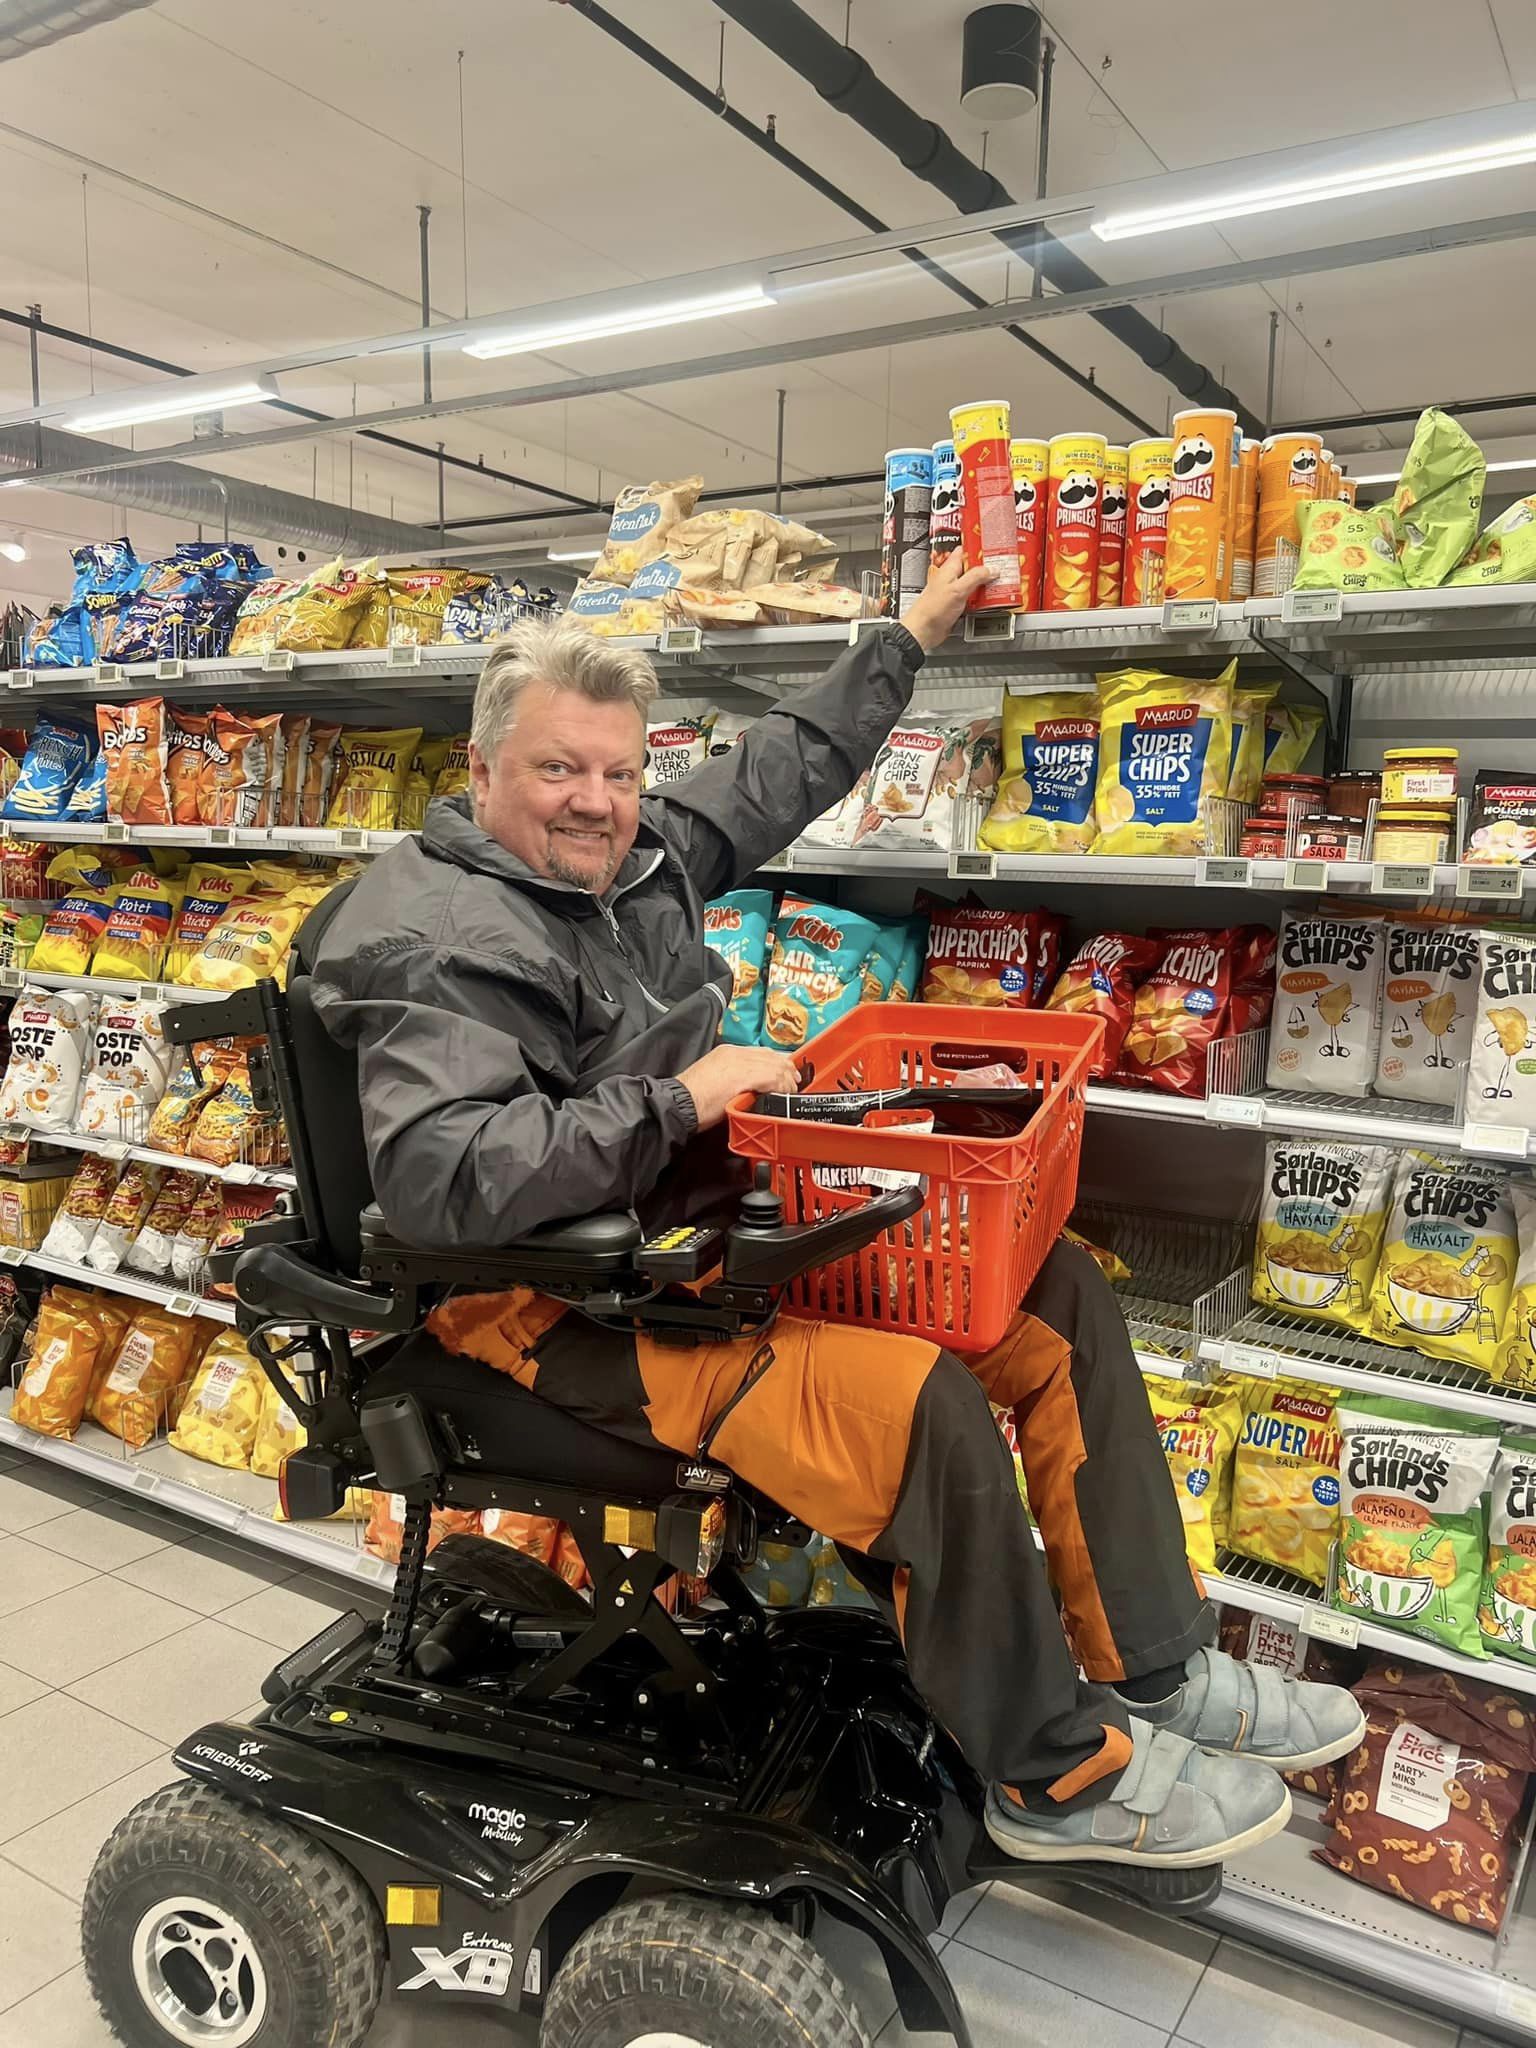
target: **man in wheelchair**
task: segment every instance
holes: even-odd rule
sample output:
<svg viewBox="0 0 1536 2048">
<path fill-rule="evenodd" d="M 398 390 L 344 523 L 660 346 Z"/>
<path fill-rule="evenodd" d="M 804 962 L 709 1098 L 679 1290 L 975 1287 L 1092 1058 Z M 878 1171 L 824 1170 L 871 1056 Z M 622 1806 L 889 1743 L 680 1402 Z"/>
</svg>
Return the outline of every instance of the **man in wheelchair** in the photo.
<svg viewBox="0 0 1536 2048">
<path fill-rule="evenodd" d="M 985 1822 L 996 1847 L 1025 1865 L 1087 1860 L 1176 1870 L 1208 1865 L 1269 1837 L 1290 1812 L 1282 1771 L 1324 1763 L 1356 1744 L 1364 1721 L 1350 1694 L 1235 1662 L 1213 1648 L 1213 1614 L 1188 1570 L 1177 1504 L 1118 1304 L 1091 1257 L 1058 1243 L 1001 1344 L 967 1363 L 920 1340 L 780 1316 L 760 1338 L 597 1323 L 546 1292 L 456 1293 L 369 1383 L 369 1399 L 414 1393 L 484 1470 L 517 1470 L 534 1396 L 612 1438 L 720 1465 L 841 1546 L 900 1634 L 911 1675 L 936 1718 L 991 1787 Z M 748 1183 L 725 1143 L 726 1106 L 744 1092 L 795 1090 L 795 1062 L 777 1051 L 717 1044 L 731 976 L 705 944 L 703 902 L 740 885 L 852 786 L 908 701 L 918 667 L 956 623 L 975 580 L 955 560 L 898 624 L 870 629 L 816 681 L 765 714 L 736 746 L 665 789 L 641 796 L 646 713 L 658 687 L 649 661 L 559 622 L 520 625 L 487 663 L 473 709 L 471 794 L 431 806 L 420 839 L 398 845 L 312 917 L 298 947 L 325 1030 L 355 1052 L 372 1185 L 392 1235 L 424 1252 L 507 1246 L 560 1221 L 634 1210 L 648 1229 L 722 1216 Z M 988 1402 L 1013 1411 L 1050 1574 L 1038 1554 Z"/>
</svg>

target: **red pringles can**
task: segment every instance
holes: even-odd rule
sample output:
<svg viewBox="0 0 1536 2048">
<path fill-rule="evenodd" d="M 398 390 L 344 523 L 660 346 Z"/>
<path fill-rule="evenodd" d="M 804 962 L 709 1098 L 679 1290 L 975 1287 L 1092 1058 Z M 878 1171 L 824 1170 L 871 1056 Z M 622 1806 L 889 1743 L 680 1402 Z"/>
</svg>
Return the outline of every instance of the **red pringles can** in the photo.
<svg viewBox="0 0 1536 2048">
<path fill-rule="evenodd" d="M 1012 439 L 1009 446 L 1019 563 L 1020 609 L 1029 612 L 1041 610 L 1044 564 L 1048 446 L 1043 440 Z"/>
<path fill-rule="evenodd" d="M 1120 607 L 1122 600 L 1122 587 L 1127 537 L 1127 513 L 1129 456 L 1127 447 L 1111 445 L 1106 448 L 1100 504 L 1100 529 L 1094 604 L 1098 608 Z"/>
<path fill-rule="evenodd" d="M 1009 440 L 1010 414 L 1007 402 L 982 401 L 951 408 L 952 435 L 961 470 L 961 538 L 965 568 L 987 566 L 990 580 L 971 599 L 970 610 L 1016 610 L 1020 603 L 1019 555 Z"/>
<path fill-rule="evenodd" d="M 1094 605 L 1100 535 L 1099 518 L 1107 442 L 1103 434 L 1069 433 L 1052 437 L 1048 450 L 1046 561 L 1044 579 L 1043 610 L 1088 609 Z"/>
</svg>

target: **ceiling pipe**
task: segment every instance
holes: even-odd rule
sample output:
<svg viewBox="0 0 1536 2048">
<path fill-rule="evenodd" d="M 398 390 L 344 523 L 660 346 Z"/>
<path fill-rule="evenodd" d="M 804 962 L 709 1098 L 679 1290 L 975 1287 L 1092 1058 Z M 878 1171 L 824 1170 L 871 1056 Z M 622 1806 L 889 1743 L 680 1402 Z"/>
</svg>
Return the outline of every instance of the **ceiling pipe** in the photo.
<svg viewBox="0 0 1536 2048">
<path fill-rule="evenodd" d="M 1404 408 L 1377 410 L 1295 422 L 1282 422 L 1275 428 L 1276 432 L 1314 431 L 1326 434 L 1355 429 L 1415 422 L 1424 408 L 1421 404 Z M 1442 400 L 1437 398 L 1426 402 L 1453 416 L 1525 410 L 1536 406 L 1536 392 L 1465 400 Z"/>
<path fill-rule="evenodd" d="M 152 5 L 154 0 L 8 0 L 0 30 L 0 62 L 9 61 Z"/>
<path fill-rule="evenodd" d="M 964 215 L 1011 204 L 1014 198 L 999 181 L 964 154 L 942 128 L 925 118 L 884 84 L 861 54 L 829 34 L 793 0 L 715 0 L 722 12 L 785 62 L 833 108 L 847 116 L 894 155 L 910 173 L 942 192 Z M 1192 404 L 1235 410 L 1244 433 L 1258 435 L 1264 430 L 1258 419 L 1214 374 L 1135 308 L 1116 306 L 1090 316 Z M 1044 274 L 1059 291 L 1077 293 L 1103 287 L 1104 279 L 1064 243 L 1044 228 L 1000 231 L 998 239 L 1028 263 L 1038 251 Z"/>
</svg>

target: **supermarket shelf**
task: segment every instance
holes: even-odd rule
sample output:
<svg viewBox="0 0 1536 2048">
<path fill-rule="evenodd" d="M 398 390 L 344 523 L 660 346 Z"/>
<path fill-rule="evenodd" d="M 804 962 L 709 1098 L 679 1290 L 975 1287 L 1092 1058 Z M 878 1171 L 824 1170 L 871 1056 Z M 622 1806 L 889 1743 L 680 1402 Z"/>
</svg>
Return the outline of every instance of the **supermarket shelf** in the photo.
<svg viewBox="0 0 1536 2048">
<path fill-rule="evenodd" d="M 18 993 L 25 987 L 77 991 L 169 1002 L 210 1002 L 223 1000 L 222 993 L 155 982 L 141 982 L 111 977 L 41 973 L 12 968 L 0 968 L 0 993 Z"/>
<path fill-rule="evenodd" d="M 10 1246 L 0 1246 L 0 1266 L 40 1271 L 82 1287 L 100 1289 L 168 1307 L 174 1312 L 234 1324 L 235 1306 L 229 1301 L 196 1296 L 184 1290 L 121 1269 L 106 1275 L 88 1265 Z"/>
<path fill-rule="evenodd" d="M 83 1152 L 102 1154 L 115 1159 L 130 1159 L 165 1169 L 185 1171 L 237 1184 L 269 1186 L 290 1189 L 296 1185 L 295 1176 L 290 1168 L 255 1166 L 239 1162 L 222 1165 L 181 1154 L 165 1152 L 143 1145 L 68 1132 L 34 1131 L 25 1126 L 0 1125 L 0 1139 L 21 1139 Z"/>
<path fill-rule="evenodd" d="M 127 826 L 118 821 L 84 823 L 66 820 L 0 821 L 0 840 L 124 844 L 133 846 L 226 847 L 283 852 L 351 854 L 380 852 L 416 834 L 407 831 L 340 828 L 181 826 Z"/>
<path fill-rule="evenodd" d="M 1247 631 L 1279 642 L 1292 652 L 1319 659 L 1359 680 L 1360 670 L 1402 660 L 1454 660 L 1482 666 L 1506 656 L 1536 652 L 1536 583 L 1468 588 L 1392 591 L 1340 597 L 1337 620 L 1285 618 L 1285 599 L 1251 599 L 1243 608 Z"/>
<path fill-rule="evenodd" d="M 1374 1097 L 1348 1098 L 1290 1090 L 1266 1089 L 1251 1095 L 1215 1094 L 1205 1097 L 1187 1097 L 1105 1083 L 1090 1083 L 1085 1091 L 1088 1108 L 1116 1114 L 1189 1123 L 1198 1122 L 1376 1144 L 1456 1152 L 1515 1163 L 1530 1157 L 1529 1135 L 1514 1128 L 1505 1133 L 1486 1125 L 1464 1126 L 1452 1108 Z"/>
<path fill-rule="evenodd" d="M 12 1390 L 0 1388 L 0 1442 L 81 1475 L 95 1484 L 148 1499 L 237 1538 L 254 1542 L 304 1565 L 355 1577 L 371 1585 L 391 1584 L 395 1569 L 363 1551 L 357 1524 L 286 1523 L 276 1520 L 277 1484 L 247 1471 L 231 1471 L 204 1463 L 160 1440 L 136 1454 L 95 1424 L 84 1423 L 73 1442 L 41 1436 L 11 1420 Z"/>
</svg>

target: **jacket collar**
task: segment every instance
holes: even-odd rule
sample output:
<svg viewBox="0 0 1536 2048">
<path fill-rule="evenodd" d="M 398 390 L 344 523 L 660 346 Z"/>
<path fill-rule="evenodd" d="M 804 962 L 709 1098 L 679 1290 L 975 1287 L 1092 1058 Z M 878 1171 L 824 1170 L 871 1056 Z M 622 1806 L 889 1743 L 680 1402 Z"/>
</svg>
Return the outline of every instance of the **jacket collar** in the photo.
<svg viewBox="0 0 1536 2048">
<path fill-rule="evenodd" d="M 539 874 L 484 831 L 474 819 L 467 794 L 433 801 L 427 807 L 420 840 L 429 856 L 553 898 L 567 899 L 568 903 L 601 901 L 590 891 Z M 650 875 L 661 863 L 665 847 L 660 834 L 642 820 L 634 843 L 605 895 L 610 901 Z"/>
</svg>

